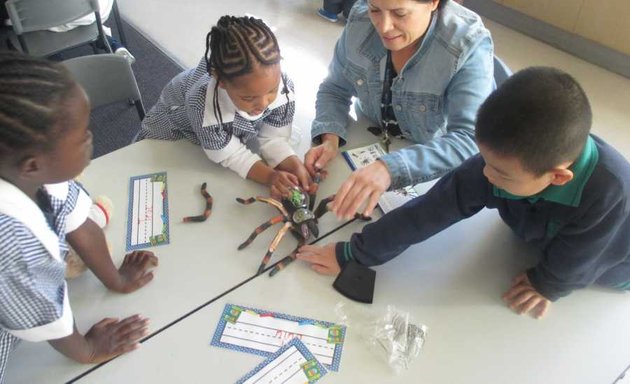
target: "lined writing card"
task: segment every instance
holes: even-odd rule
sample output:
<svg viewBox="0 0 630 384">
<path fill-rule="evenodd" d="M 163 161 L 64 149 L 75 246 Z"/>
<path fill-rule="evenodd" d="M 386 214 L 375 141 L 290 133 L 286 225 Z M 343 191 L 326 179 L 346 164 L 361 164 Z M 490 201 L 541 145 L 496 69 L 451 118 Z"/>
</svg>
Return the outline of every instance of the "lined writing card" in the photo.
<svg viewBox="0 0 630 384">
<path fill-rule="evenodd" d="M 244 352 L 267 356 L 273 354 L 281 347 L 295 338 L 299 339 L 321 363 L 331 370 L 338 371 L 346 328 L 341 325 L 310 319 L 227 304 L 215 332 L 211 345 L 232 349 Z"/>
<path fill-rule="evenodd" d="M 150 174 L 130 178 L 129 193 L 128 222 L 127 235 L 127 251 L 135 250 L 152 246 L 167 244 L 169 243 L 169 227 L 167 189 L 167 178 L 165 172 Z"/>
<path fill-rule="evenodd" d="M 282 347 L 237 382 L 237 384 L 292 384 L 315 383 L 328 372 L 326 370 L 312 354 L 308 348 L 298 339 L 294 338 Z"/>
</svg>

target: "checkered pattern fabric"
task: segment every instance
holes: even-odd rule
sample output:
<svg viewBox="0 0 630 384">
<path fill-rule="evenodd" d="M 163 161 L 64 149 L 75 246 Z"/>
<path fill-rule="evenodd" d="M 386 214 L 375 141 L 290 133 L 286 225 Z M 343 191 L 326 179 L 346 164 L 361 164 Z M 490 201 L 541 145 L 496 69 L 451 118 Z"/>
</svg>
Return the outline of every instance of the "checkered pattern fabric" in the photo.
<svg viewBox="0 0 630 384">
<path fill-rule="evenodd" d="M 0 212 L 0 276 L 0 382 L 3 382 L 3 375 L 9 354 L 20 340 L 7 330 L 26 330 L 48 324 L 59 319 L 62 315 L 64 297 L 66 293 L 64 275 L 65 263 L 52 257 L 37 237 L 21 221 Z M 86 194 L 76 182 L 70 182 L 67 198 L 62 200 L 48 194 L 44 188 L 39 194 L 48 204 L 49 212 L 45 213 L 49 221 L 50 228 L 56 235 L 59 241 L 60 253 L 64 259 L 68 249 L 65 239 L 66 219 L 74 211 L 80 194 Z"/>
<path fill-rule="evenodd" d="M 276 100 L 261 116 L 254 120 L 249 120 L 241 115 L 227 95 L 218 98 L 223 122 L 222 126 L 213 117 L 210 125 L 204 126 L 204 113 L 213 114 L 212 100 L 207 100 L 207 95 L 212 95 L 216 81 L 207 73 L 205 60 L 202 59 L 197 67 L 183 72 L 176 76 L 163 90 L 159 100 L 148 113 L 142 124 L 142 128 L 138 136 L 138 140 L 147 138 L 173 141 L 185 138 L 207 150 L 220 150 L 226 147 L 234 135 L 244 144 L 257 136 L 264 124 L 274 127 L 281 128 L 291 125 L 295 110 L 295 102 L 292 97 L 288 101 L 284 92 L 284 87 L 281 82 Z M 294 88 L 293 82 L 283 74 L 288 91 L 292 95 Z"/>
</svg>

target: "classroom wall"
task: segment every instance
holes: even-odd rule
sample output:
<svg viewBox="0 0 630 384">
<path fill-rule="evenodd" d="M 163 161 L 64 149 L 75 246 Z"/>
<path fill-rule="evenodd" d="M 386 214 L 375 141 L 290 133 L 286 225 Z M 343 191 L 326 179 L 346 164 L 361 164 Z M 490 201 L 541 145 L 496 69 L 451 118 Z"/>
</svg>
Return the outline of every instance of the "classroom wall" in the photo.
<svg viewBox="0 0 630 384">
<path fill-rule="evenodd" d="M 537 39 L 611 71 L 630 78 L 630 22 L 625 20 L 630 16 L 630 0 L 465 0 L 464 5 L 482 16 Z"/>
<path fill-rule="evenodd" d="M 561 29 L 578 35 L 623 53 L 630 55 L 630 24 L 627 20 L 630 15 L 630 0 L 494 0 L 495 2 L 545 22 Z"/>
</svg>

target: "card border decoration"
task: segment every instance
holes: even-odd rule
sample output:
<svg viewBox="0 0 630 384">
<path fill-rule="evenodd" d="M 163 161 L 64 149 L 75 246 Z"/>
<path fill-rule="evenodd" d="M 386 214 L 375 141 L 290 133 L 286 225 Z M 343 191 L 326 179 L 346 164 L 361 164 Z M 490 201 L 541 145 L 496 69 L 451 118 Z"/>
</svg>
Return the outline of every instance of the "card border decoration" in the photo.
<svg viewBox="0 0 630 384">
<path fill-rule="evenodd" d="M 263 356 L 269 356 L 275 353 L 252 348 L 226 343 L 220 341 L 226 326 L 229 323 L 236 323 L 241 312 L 248 312 L 253 313 L 259 316 L 270 317 L 296 322 L 300 325 L 313 325 L 320 326 L 329 330 L 328 335 L 328 342 L 334 345 L 334 352 L 332 358 L 332 364 L 321 363 L 331 371 L 338 371 L 347 329 L 346 326 L 328 322 L 274 312 L 227 303 L 224 308 L 212 339 L 210 345 Z"/>
<path fill-rule="evenodd" d="M 157 172 L 136 176 L 130 177 L 129 182 L 128 202 L 127 223 L 126 250 L 130 251 L 156 246 L 170 244 L 169 220 L 168 205 L 168 180 L 166 172 Z M 163 188 L 161 192 L 163 205 L 162 210 L 163 214 L 161 216 L 163 225 L 161 234 L 151 236 L 149 242 L 132 245 L 131 242 L 133 214 L 133 202 L 134 182 L 141 179 L 150 179 L 151 182 L 156 181 L 163 182 Z"/>
<path fill-rule="evenodd" d="M 236 384 L 242 384 L 260 372 L 260 370 L 268 366 L 270 362 L 271 362 L 277 358 L 286 351 L 292 347 L 295 347 L 301 353 L 303 357 L 307 359 L 306 363 L 302 364 L 302 369 L 311 371 L 313 370 L 304 366 L 306 365 L 317 367 L 315 377 L 308 378 L 309 373 L 305 371 L 309 384 L 318 382 L 327 372 L 322 363 L 317 360 L 310 351 L 298 338 L 295 338 L 282 346 L 274 353 L 270 355 L 262 362 L 253 369 L 247 374 L 237 381 Z"/>
</svg>

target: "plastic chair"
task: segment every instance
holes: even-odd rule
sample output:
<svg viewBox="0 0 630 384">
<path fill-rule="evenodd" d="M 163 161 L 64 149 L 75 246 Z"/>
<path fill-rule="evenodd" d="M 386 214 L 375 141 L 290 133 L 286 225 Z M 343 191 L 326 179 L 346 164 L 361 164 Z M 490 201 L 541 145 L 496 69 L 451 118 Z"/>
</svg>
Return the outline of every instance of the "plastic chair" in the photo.
<svg viewBox="0 0 630 384">
<path fill-rule="evenodd" d="M 130 64 L 124 57 L 113 54 L 103 54 L 99 55 L 92 55 L 73 58 L 62 62 L 68 69 L 77 82 L 83 87 L 90 100 L 92 109 L 105 105 L 120 101 L 128 101 L 134 104 L 138 113 L 140 120 L 144 119 L 145 111 L 142 100 L 133 71 Z"/>
<path fill-rule="evenodd" d="M 510 69 L 501 59 L 494 55 L 494 79 L 497 88 L 499 86 L 512 75 L 512 71 Z"/>
<path fill-rule="evenodd" d="M 116 0 L 114 0 L 112 5 L 112 9 L 111 13 L 113 16 L 114 20 L 116 24 L 120 42 L 123 46 L 127 46 L 126 39 L 126 35 L 125 35 L 120 16 Z"/>
<path fill-rule="evenodd" d="M 99 10 L 98 0 L 7 0 L 5 4 L 13 27 L 13 31 L 16 36 L 22 51 L 33 56 L 46 57 L 63 50 L 98 41 L 102 43 L 108 52 L 112 52 L 104 32 Z M 97 22 L 86 26 L 80 26 L 66 32 L 53 32 L 46 30 L 70 22 L 94 12 Z"/>
</svg>

